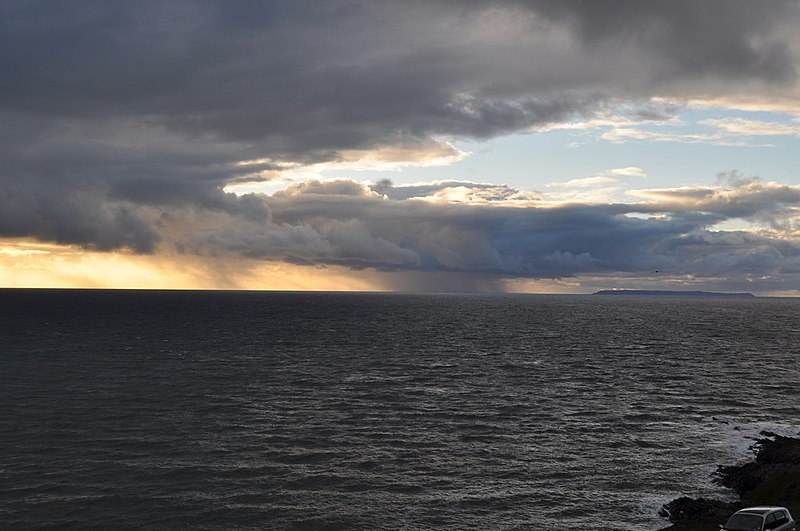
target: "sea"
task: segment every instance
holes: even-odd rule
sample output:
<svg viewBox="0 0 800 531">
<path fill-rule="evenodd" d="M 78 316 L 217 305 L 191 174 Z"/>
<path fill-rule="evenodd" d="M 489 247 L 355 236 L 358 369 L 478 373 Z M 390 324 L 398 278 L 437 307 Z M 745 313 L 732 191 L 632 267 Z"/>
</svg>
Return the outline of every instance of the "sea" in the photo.
<svg viewBox="0 0 800 531">
<path fill-rule="evenodd" d="M 660 505 L 682 495 L 730 498 L 733 493 L 712 483 L 716 465 L 742 462 L 761 429 L 790 435 L 800 431 L 800 300 L 510 295 L 457 295 L 182 291 L 0 290 L 0 529 L 301 529 L 305 530 L 406 529 L 657 530 L 669 524 L 656 515 Z"/>
</svg>

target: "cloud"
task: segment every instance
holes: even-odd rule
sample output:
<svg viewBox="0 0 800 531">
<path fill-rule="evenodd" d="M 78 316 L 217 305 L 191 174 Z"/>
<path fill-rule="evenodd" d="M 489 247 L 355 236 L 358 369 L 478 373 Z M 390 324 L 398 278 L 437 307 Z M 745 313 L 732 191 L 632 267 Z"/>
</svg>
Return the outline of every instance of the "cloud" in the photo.
<svg viewBox="0 0 800 531">
<path fill-rule="evenodd" d="M 611 203 L 617 201 L 621 197 L 622 187 L 618 185 L 625 179 L 631 177 L 646 177 L 646 173 L 641 168 L 632 166 L 606 170 L 597 175 L 581 178 L 572 179 L 562 182 L 553 182 L 546 185 L 550 190 L 542 198 L 551 202 L 574 202 L 587 204 L 594 203 Z"/>
<path fill-rule="evenodd" d="M 230 254 L 302 264 L 323 264 L 402 273 L 456 273 L 472 276 L 554 279 L 593 275 L 693 275 L 697 278 L 794 275 L 800 251 L 796 238 L 800 188 L 755 181 L 732 188 L 695 188 L 638 191 L 647 201 L 629 204 L 591 204 L 553 205 L 536 200 L 481 203 L 423 200 L 415 197 L 391 198 L 362 183 L 343 180 L 328 182 L 306 182 L 264 199 L 273 217 L 266 223 L 234 221 L 223 213 L 192 231 L 185 248 L 195 254 Z M 721 232 L 714 230 L 716 224 L 733 219 L 747 220 L 765 229 Z M 432 189 L 448 188 L 447 183 L 431 184 Z"/>
<path fill-rule="evenodd" d="M 754 144 L 738 139 L 733 139 L 730 134 L 723 130 L 710 133 L 696 132 L 677 132 L 657 131 L 634 127 L 614 127 L 601 134 L 599 138 L 614 144 L 620 144 L 632 140 L 644 140 L 652 142 L 662 142 L 692 144 L 707 144 L 719 146 L 746 147 L 770 147 L 770 144 Z"/>
<path fill-rule="evenodd" d="M 608 170 L 605 173 L 609 175 L 616 175 L 628 177 L 646 177 L 646 174 L 644 170 L 638 167 L 632 166 L 621 168 L 616 168 Z"/>
<path fill-rule="evenodd" d="M 688 187 L 673 189 L 636 190 L 630 193 L 653 201 L 644 206 L 643 211 L 681 212 L 686 213 L 706 213 L 719 216 L 725 219 L 737 218 L 765 224 L 769 226 L 787 228 L 796 224 L 800 202 L 800 187 L 769 182 L 765 183 L 755 178 L 748 181 L 734 179 L 735 187 L 731 188 L 709 187 Z"/>
<path fill-rule="evenodd" d="M 551 183 L 549 186 L 578 187 L 577 188 L 593 187 L 599 185 L 606 185 L 606 184 L 619 182 L 618 178 L 607 175 L 599 175 L 597 176 L 574 179 L 561 183 Z"/>
<path fill-rule="evenodd" d="M 777 122 L 771 122 L 759 120 L 752 120 L 741 118 L 723 118 L 721 119 L 712 119 L 700 120 L 700 124 L 712 127 L 718 129 L 722 134 L 740 136 L 785 136 L 800 137 L 800 125 L 795 125 Z"/>
<path fill-rule="evenodd" d="M 796 64 L 779 28 L 797 20 L 796 3 L 785 1 L 762 3 L 683 0 L 662 5 L 624 0 L 599 3 L 573 1 L 465 2 L 417 2 L 401 6 L 391 2 L 332 1 L 323 8 L 309 2 L 188 2 L 120 4 L 85 0 L 69 6 L 46 2 L 6 2 L 2 19 L 0 67 L 9 74 L 0 89 L 5 107 L 30 115 L 64 118 L 141 116 L 187 135 L 211 134 L 232 142 L 257 142 L 266 155 L 276 159 L 331 160 L 348 150 L 420 145 L 427 149 L 442 135 L 484 138 L 595 111 L 612 99 L 648 99 L 653 96 L 701 96 L 685 86 L 684 81 L 701 82 L 703 95 L 731 93 L 730 80 L 758 82 L 762 89 L 794 80 Z"/>
<path fill-rule="evenodd" d="M 485 204 L 489 203 L 510 205 L 515 202 L 526 203 L 543 199 L 541 195 L 513 188 L 508 186 L 488 183 L 477 183 L 469 181 L 438 181 L 430 183 L 395 185 L 389 181 L 383 181 L 372 185 L 371 189 L 394 200 L 415 199 L 461 203 Z"/>
<path fill-rule="evenodd" d="M 586 273 L 640 271 L 653 267 L 691 270 L 688 246 L 669 246 L 690 234 L 711 247 L 723 245 L 706 233 L 716 221 L 739 216 L 785 232 L 794 227 L 794 189 L 761 183 L 727 191 L 645 191 L 643 205 L 552 205 L 542 195 L 501 185 L 458 180 L 410 185 L 308 180 L 269 196 L 225 193 L 225 186 L 281 178 L 289 171 L 335 168 L 353 170 L 448 163 L 466 155 L 452 146 L 458 139 L 485 139 L 515 132 L 563 127 L 566 122 L 596 124 L 622 114 L 607 140 L 634 139 L 738 143 L 782 128 L 757 122 L 709 121 L 716 134 L 672 136 L 644 130 L 641 121 L 669 122 L 682 100 L 747 101 L 769 105 L 772 99 L 796 96 L 798 5 L 790 1 L 751 2 L 677 0 L 670 2 L 548 0 L 399 2 L 343 0 L 316 2 L 189 1 L 117 3 L 98 0 L 59 2 L 8 0 L 0 10 L 0 236 L 74 244 L 97 250 L 125 249 L 139 253 L 174 252 L 211 257 L 228 256 L 363 268 L 554 278 Z M 757 268 L 742 257 L 759 245 L 778 248 L 774 237 L 750 235 L 738 251 L 725 251 L 744 271 Z M 643 173 L 632 167 L 572 181 L 570 186 L 601 185 Z M 626 214 L 669 212 L 668 218 L 632 218 Z M 782 246 L 776 263 L 784 264 L 793 247 Z"/>
<path fill-rule="evenodd" d="M 720 118 L 698 120 L 697 124 L 707 130 L 698 130 L 685 131 L 689 124 L 674 121 L 649 124 L 624 120 L 600 122 L 595 121 L 586 123 L 584 129 L 606 129 L 599 135 L 600 139 L 616 144 L 620 144 L 633 140 L 693 144 L 707 144 L 719 146 L 752 147 L 773 147 L 773 144 L 757 143 L 746 139 L 751 137 L 778 136 L 800 137 L 800 127 L 794 122 L 790 123 L 749 119 L 738 117 Z"/>
<path fill-rule="evenodd" d="M 778 81 L 792 81 L 797 73 L 789 47 L 785 41 L 770 35 L 769 30 L 780 24 L 783 17 L 796 17 L 798 8 L 796 2 L 776 1 L 756 5 L 746 0 L 714 0 L 701 3 L 686 1 L 664 3 L 629 0 L 614 0 L 607 2 L 584 2 L 580 0 L 521 0 L 520 4 L 556 21 L 564 21 L 573 26 L 581 41 L 588 47 L 615 48 L 621 42 L 643 48 L 661 70 L 660 79 L 670 82 L 676 79 L 716 76 L 738 79 L 753 77 Z"/>
<path fill-rule="evenodd" d="M 152 252 L 161 237 L 155 229 L 142 215 L 138 209 L 123 203 L 109 201 L 94 189 L 66 189 L 59 187 L 48 187 L 48 183 L 35 183 L 41 186 L 35 188 L 27 182 L 21 185 L 10 184 L 5 186 L 0 194 L 0 224 L 3 236 L 26 237 L 32 235 L 44 240 L 84 245 L 90 248 L 105 250 L 127 247 L 137 252 Z"/>
</svg>

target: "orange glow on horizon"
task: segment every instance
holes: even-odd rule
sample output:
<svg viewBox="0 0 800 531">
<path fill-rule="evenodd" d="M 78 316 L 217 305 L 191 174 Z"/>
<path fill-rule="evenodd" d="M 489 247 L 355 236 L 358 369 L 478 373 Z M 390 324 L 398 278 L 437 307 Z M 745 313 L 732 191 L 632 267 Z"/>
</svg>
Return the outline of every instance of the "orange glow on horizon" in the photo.
<svg viewBox="0 0 800 531">
<path fill-rule="evenodd" d="M 234 256 L 214 257 L 163 253 L 144 255 L 121 252 L 98 252 L 72 246 L 32 241 L 0 239 L 0 288 L 51 288 L 217 290 L 413 292 L 487 292 L 567 294 L 585 291 L 578 280 L 520 279 L 431 271 L 379 271 L 372 269 L 355 270 L 343 266 L 323 265 L 297 265 L 274 261 L 262 261 Z"/>
<path fill-rule="evenodd" d="M 24 241 L 0 240 L 0 287 L 53 288 L 150 289 L 227 289 L 304 291 L 308 290 L 331 291 L 380 291 L 381 287 L 373 275 L 350 271 L 346 268 L 323 266 L 297 266 L 289 264 L 241 259 L 237 257 L 202 257 L 173 254 L 140 255 L 118 252 L 100 252 L 85 250 L 71 246 Z"/>
<path fill-rule="evenodd" d="M 704 287 L 694 279 L 630 277 L 623 279 L 587 276 L 558 279 L 505 278 L 448 272 L 422 271 L 379 271 L 372 269 L 356 270 L 341 266 L 323 265 L 297 265 L 274 261 L 262 261 L 235 256 L 213 257 L 163 253 L 151 255 L 142 255 L 120 252 L 98 252 L 71 246 L 25 240 L 0 240 L 0 288 L 152 289 L 191 290 L 333 291 L 352 292 L 467 292 L 537 294 L 579 294 L 612 287 L 619 283 L 641 289 L 664 289 L 664 283 L 671 283 L 667 288 L 676 290 L 699 289 Z M 758 296 L 777 297 L 800 297 L 800 289 L 759 291 Z"/>
</svg>

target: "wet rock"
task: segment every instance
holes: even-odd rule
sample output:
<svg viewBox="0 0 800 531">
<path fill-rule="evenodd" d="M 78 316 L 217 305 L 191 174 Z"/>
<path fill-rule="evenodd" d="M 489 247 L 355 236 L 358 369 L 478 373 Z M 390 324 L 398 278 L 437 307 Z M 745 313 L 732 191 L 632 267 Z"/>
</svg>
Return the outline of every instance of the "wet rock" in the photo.
<svg viewBox="0 0 800 531">
<path fill-rule="evenodd" d="M 719 523 L 724 523 L 731 514 L 742 507 L 760 505 L 775 505 L 788 507 L 796 519 L 800 514 L 800 438 L 787 437 L 764 431 L 751 448 L 756 454 L 753 460 L 739 465 L 727 466 L 718 466 L 714 482 L 732 489 L 738 494 L 740 501 L 731 503 L 708 499 L 693 499 L 686 497 L 679 498 L 663 506 L 658 515 L 669 519 L 673 524 L 664 531 L 692 531 L 696 529 L 715 529 Z"/>
<path fill-rule="evenodd" d="M 782 436 L 769 432 L 761 432 L 761 436 L 752 447 L 756 454 L 754 460 L 740 465 L 718 467 L 715 482 L 726 487 L 733 489 L 747 505 L 776 505 L 788 507 L 796 518 L 800 513 L 800 439 Z"/>
<path fill-rule="evenodd" d="M 732 513 L 741 508 L 739 502 L 725 502 L 717 500 L 703 498 L 695 499 L 687 497 L 682 497 L 665 504 L 659 511 L 659 516 L 669 519 L 672 523 L 696 521 L 700 520 L 707 521 L 714 521 L 715 525 L 726 520 Z"/>
</svg>

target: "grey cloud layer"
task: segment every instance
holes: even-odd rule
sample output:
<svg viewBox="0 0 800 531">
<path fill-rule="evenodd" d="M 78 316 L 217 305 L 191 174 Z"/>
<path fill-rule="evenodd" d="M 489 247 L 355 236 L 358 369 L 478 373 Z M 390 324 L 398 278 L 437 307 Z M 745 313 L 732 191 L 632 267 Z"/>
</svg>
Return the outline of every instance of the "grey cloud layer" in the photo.
<svg viewBox="0 0 800 531">
<path fill-rule="evenodd" d="M 479 2 L 253 2 L 112 2 L 83 0 L 78 2 L 3 2 L 0 14 L 0 103 L 7 110 L 46 117 L 95 118 L 141 116 L 187 134 L 216 135 L 227 140 L 252 143 L 272 158 L 329 158 L 342 149 L 367 148 L 437 135 L 486 137 L 592 110 L 609 97 L 648 97 L 661 90 L 682 93 L 669 82 L 709 80 L 709 92 L 732 90 L 728 81 L 762 80 L 765 86 L 794 79 L 796 63 L 786 43 L 775 32 L 778 25 L 797 20 L 797 2 L 694 1 L 642 2 L 636 0 Z"/>
<path fill-rule="evenodd" d="M 423 151 L 448 149 L 441 139 L 486 138 L 601 110 L 622 101 L 633 101 L 644 115 L 651 96 L 701 97 L 786 90 L 795 81 L 797 61 L 787 36 L 799 20 L 797 1 L 674 0 L 670 2 L 545 0 L 429 2 L 305 1 L 46 2 L 1 0 L 0 15 L 0 236 L 31 237 L 102 249 L 127 248 L 147 253 L 171 242 L 186 252 L 234 251 L 249 256 L 387 268 L 441 269 L 541 276 L 569 275 L 581 271 L 662 267 L 645 251 L 703 229 L 709 217 L 685 212 L 668 222 L 621 217 L 626 207 L 569 207 L 548 210 L 439 205 L 402 199 L 444 191 L 441 183 L 417 190 L 385 186 L 388 201 L 354 188 L 351 193 L 325 194 L 305 190 L 271 199 L 223 193 L 223 185 L 247 178 L 269 178 L 286 162 L 300 164 L 343 159 L 349 152 L 386 147 Z M 471 191 L 473 199 L 491 202 L 536 199 L 498 186 L 448 183 Z M 677 270 L 691 263 L 668 255 Z M 242 160 L 265 160 L 247 167 L 236 164 Z"/>
<path fill-rule="evenodd" d="M 307 181 L 267 199 L 272 216 L 271 224 L 219 223 L 193 234 L 189 247 L 195 253 L 230 251 L 260 258 L 288 260 L 298 263 L 331 263 L 357 268 L 373 267 L 384 270 L 446 271 L 541 278 L 620 274 L 744 278 L 748 276 L 794 275 L 800 272 L 800 243 L 790 237 L 800 228 L 788 222 L 780 230 L 714 232 L 713 224 L 732 219 L 760 222 L 767 218 L 781 218 L 786 212 L 800 207 L 799 188 L 758 182 L 746 183 L 730 189 L 687 189 L 640 204 L 549 206 L 534 202 L 524 206 L 501 206 L 432 202 L 416 198 L 390 200 L 385 185 L 378 186 L 380 193 L 359 183 L 349 181 L 327 182 Z M 409 197 L 415 190 L 431 196 L 435 185 L 398 187 L 397 195 Z M 473 188 L 477 195 L 485 191 L 479 184 Z M 440 189 L 452 188 L 454 183 L 441 183 Z"/>
<path fill-rule="evenodd" d="M 708 0 L 700 2 L 643 2 L 635 0 L 616 0 L 597 2 L 587 2 L 580 0 L 520 0 L 522 4 L 552 19 L 572 24 L 583 42 L 590 46 L 598 45 L 611 46 L 623 39 L 645 48 L 660 71 L 655 78 L 663 81 L 678 78 L 704 76 L 738 79 L 754 77 L 786 82 L 794 80 L 796 73 L 796 65 L 788 44 L 783 39 L 770 35 L 770 31 L 783 17 L 797 17 L 798 3 L 790 1 L 771 1 L 756 3 L 745 0 Z"/>
</svg>

